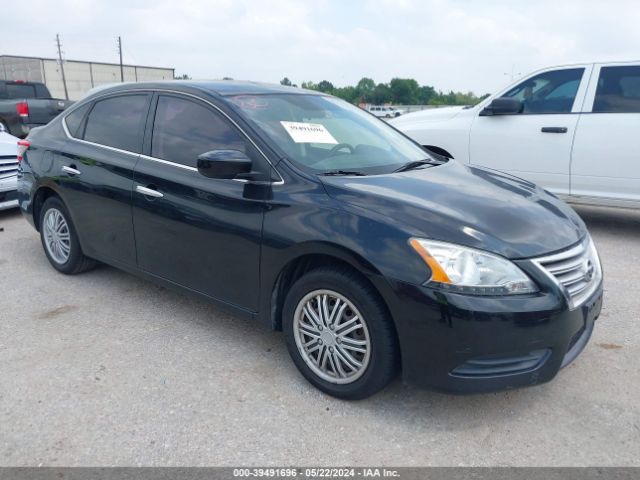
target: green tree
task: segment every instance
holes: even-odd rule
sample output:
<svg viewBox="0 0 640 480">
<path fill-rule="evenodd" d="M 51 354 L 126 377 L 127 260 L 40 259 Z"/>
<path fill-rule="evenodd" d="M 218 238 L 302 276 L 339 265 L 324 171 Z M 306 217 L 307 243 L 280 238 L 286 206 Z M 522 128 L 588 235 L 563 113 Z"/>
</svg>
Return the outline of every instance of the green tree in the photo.
<svg viewBox="0 0 640 480">
<path fill-rule="evenodd" d="M 393 78 L 389 85 L 390 91 L 391 89 L 392 101 L 396 104 L 400 104 L 409 105 L 418 103 L 419 99 L 419 85 L 415 79 L 409 79 Z"/>
<path fill-rule="evenodd" d="M 425 86 L 420 86 L 418 94 L 418 104 L 428 104 L 432 99 L 436 97 L 437 93 L 434 88 L 435 87 L 424 85 Z"/>
<path fill-rule="evenodd" d="M 364 103 L 368 103 L 372 101 L 372 95 L 376 87 L 376 85 L 373 79 L 365 77 L 363 77 L 357 84 L 355 88 L 355 93 L 357 100 Z"/>
<path fill-rule="evenodd" d="M 284 77 L 280 82 L 281 85 L 286 86 L 292 86 L 292 82 L 287 78 L 289 77 Z"/>
<path fill-rule="evenodd" d="M 379 83 L 375 88 L 371 95 L 370 103 L 378 104 L 382 104 L 390 102 L 392 100 L 392 96 L 390 88 L 388 84 Z"/>
<path fill-rule="evenodd" d="M 330 82 L 326 80 L 322 80 L 321 82 L 317 84 L 317 90 L 318 90 L 324 93 L 332 93 L 334 90 L 334 85 Z"/>
<path fill-rule="evenodd" d="M 174 76 L 174 79 L 177 80 L 191 80 L 191 78 L 190 76 L 186 74 L 181 74 L 183 75 Z"/>
<path fill-rule="evenodd" d="M 334 89 L 333 94 L 338 97 L 349 102 L 354 103 L 359 103 L 359 99 L 357 93 L 357 87 L 349 86 L 345 86 L 347 87 L 342 87 Z"/>
</svg>

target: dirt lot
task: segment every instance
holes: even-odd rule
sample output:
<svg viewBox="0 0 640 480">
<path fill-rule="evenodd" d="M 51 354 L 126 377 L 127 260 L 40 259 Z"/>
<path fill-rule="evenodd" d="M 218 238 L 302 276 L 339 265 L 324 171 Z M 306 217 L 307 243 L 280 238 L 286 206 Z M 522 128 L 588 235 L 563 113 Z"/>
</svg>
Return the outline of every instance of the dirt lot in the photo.
<svg viewBox="0 0 640 480">
<path fill-rule="evenodd" d="M 204 302 L 166 290 L 107 266 L 76 277 L 61 276 L 48 265 L 37 234 L 16 211 L 0 213 L 0 267 L 2 291 L 0 306 L 0 465 L 398 465 L 640 465 L 640 213 L 622 210 L 576 207 L 588 224 L 598 246 L 605 269 L 605 305 L 591 342 L 581 357 L 549 384 L 517 391 L 465 397 L 446 396 L 401 385 L 399 381 L 369 400 L 350 403 L 329 398 L 308 385 L 293 367 L 280 334 L 229 315 Z"/>
</svg>

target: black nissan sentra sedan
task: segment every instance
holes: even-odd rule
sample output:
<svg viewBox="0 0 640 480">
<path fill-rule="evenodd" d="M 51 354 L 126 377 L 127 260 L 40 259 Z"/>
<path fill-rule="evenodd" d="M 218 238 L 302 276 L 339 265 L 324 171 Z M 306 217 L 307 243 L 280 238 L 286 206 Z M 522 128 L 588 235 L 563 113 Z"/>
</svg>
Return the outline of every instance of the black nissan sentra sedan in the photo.
<svg viewBox="0 0 640 480">
<path fill-rule="evenodd" d="M 582 351 L 590 336 L 602 302 L 602 272 L 598 254 L 582 220 L 567 205 L 536 185 L 510 175 L 435 157 L 399 132 L 361 109 L 328 95 L 293 88 L 227 81 L 202 83 L 182 82 L 123 84 L 91 94 L 44 127 L 35 129 L 20 146 L 19 201 L 24 215 L 40 233 L 45 254 L 55 270 L 75 275 L 103 262 L 168 286 L 192 292 L 274 329 L 283 330 L 292 359 L 304 377 L 323 392 L 346 399 L 364 398 L 385 387 L 400 370 L 406 382 L 455 393 L 483 392 L 534 385 L 550 380 Z"/>
</svg>

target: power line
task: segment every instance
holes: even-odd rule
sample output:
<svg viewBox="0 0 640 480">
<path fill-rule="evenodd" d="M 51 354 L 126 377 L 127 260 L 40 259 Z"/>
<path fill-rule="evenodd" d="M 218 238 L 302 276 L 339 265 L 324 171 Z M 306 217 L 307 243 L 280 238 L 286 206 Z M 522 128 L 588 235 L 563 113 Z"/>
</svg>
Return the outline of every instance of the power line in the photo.
<svg viewBox="0 0 640 480">
<path fill-rule="evenodd" d="M 59 34 L 56 34 L 56 40 L 60 69 L 62 77 L 63 85 L 65 94 L 65 98 L 68 100 L 69 98 L 64 68 L 62 56 L 62 52 L 60 39 Z"/>
</svg>

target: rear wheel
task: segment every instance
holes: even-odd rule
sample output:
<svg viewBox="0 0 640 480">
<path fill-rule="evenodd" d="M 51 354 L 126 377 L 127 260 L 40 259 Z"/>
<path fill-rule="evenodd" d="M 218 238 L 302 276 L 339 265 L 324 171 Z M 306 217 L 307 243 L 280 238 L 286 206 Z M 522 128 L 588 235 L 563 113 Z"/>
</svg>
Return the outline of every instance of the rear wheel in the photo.
<svg viewBox="0 0 640 480">
<path fill-rule="evenodd" d="M 389 383 L 397 371 L 398 355 L 396 336 L 386 308 L 375 291 L 355 273 L 347 269 L 335 268 L 320 268 L 307 273 L 294 284 L 285 301 L 283 322 L 290 354 L 297 367 L 309 382 L 321 390 L 333 396 L 348 399 L 358 399 L 367 397 L 380 390 Z"/>
<path fill-rule="evenodd" d="M 92 268 L 96 262 L 83 254 L 77 236 L 76 231 L 64 203 L 56 196 L 47 198 L 42 208 L 40 216 L 40 232 L 42 244 L 46 255 L 51 265 L 59 271 L 66 274 L 77 274 Z"/>
</svg>

